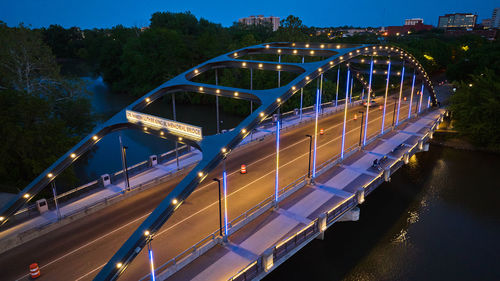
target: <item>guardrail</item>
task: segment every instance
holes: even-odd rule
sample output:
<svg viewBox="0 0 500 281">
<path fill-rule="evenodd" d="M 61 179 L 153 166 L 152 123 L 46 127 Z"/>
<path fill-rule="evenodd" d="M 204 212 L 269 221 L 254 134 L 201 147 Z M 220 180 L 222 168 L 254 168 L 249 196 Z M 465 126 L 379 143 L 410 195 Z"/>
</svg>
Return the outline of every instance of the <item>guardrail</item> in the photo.
<svg viewBox="0 0 500 281">
<path fill-rule="evenodd" d="M 273 262 L 274 264 L 288 254 L 297 250 L 319 235 L 322 231 L 319 225 L 319 218 L 317 218 L 308 225 L 289 237 L 277 243 L 272 247 L 273 251 Z M 232 277 L 227 280 L 230 281 L 248 281 L 258 277 L 262 273 L 267 270 L 264 265 L 264 256 L 262 255 L 255 260 Z M 351 197 L 347 198 L 340 204 L 326 212 L 326 223 L 327 227 L 331 226 L 334 223 L 348 211 L 357 206 L 358 202 L 355 193 Z M 369 182 L 362 186 L 365 192 L 366 196 L 384 181 L 383 172 L 375 177 Z M 397 169 L 402 166 L 403 160 L 403 156 L 391 163 L 390 168 Z M 322 167 L 326 167 L 335 160 L 330 159 L 324 162 Z M 418 143 L 408 149 L 408 153 L 417 152 L 415 149 Z M 419 141 L 424 141 L 429 135 L 428 131 Z M 432 129 L 438 121 L 436 121 L 431 128 Z M 356 150 L 352 148 L 351 152 Z"/>
</svg>

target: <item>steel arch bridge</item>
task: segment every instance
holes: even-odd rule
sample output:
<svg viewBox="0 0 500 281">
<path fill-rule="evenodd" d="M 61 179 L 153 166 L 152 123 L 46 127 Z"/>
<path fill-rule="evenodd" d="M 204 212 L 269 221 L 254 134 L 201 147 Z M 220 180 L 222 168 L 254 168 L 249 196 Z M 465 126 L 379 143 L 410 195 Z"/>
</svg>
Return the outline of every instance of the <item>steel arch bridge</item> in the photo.
<svg viewBox="0 0 500 281">
<path fill-rule="evenodd" d="M 175 211 L 215 167 L 255 128 L 266 118 L 271 115 L 287 100 L 313 80 L 334 67 L 343 63 L 358 62 L 360 56 L 371 56 L 373 61 L 373 56 L 387 56 L 400 59 L 415 69 L 415 73 L 429 92 L 432 104 L 436 105 L 437 101 L 433 86 L 426 72 L 416 58 L 401 48 L 389 45 L 317 43 L 298 43 L 276 42 L 247 47 L 221 55 L 192 68 L 161 85 L 125 108 L 99 127 L 95 129 L 93 133 L 82 140 L 35 179 L 0 210 L 0 223 L 4 223 L 20 208 L 32 198 L 82 155 L 94 146 L 105 136 L 114 131 L 133 128 L 161 138 L 175 140 L 195 147 L 202 152 L 202 159 L 182 180 L 137 229 L 110 260 L 97 276 L 95 280 L 113 280 L 118 278 L 137 255 Z M 142 122 L 130 122 L 126 115 L 129 110 L 140 111 L 161 97 L 181 91 L 185 91 L 246 100 L 256 103 L 258 107 L 235 128 L 224 133 L 207 136 L 199 140 L 178 137 L 179 135 L 163 129 L 147 129 Z M 266 70 L 290 72 L 298 74 L 290 83 L 277 88 L 262 90 L 251 90 L 193 82 L 193 78 L 207 71 L 219 68 L 232 68 Z M 261 54 L 308 56 L 323 57 L 320 61 L 304 63 L 290 63 L 241 59 L 244 56 Z M 370 85 L 354 70 L 364 87 L 371 91 Z"/>
</svg>

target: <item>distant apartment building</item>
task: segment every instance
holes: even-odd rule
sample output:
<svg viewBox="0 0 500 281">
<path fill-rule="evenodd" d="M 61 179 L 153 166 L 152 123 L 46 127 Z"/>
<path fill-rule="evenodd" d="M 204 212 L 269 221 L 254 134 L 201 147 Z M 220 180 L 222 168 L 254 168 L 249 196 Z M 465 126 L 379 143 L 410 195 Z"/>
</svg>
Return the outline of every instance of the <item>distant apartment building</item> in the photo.
<svg viewBox="0 0 500 281">
<path fill-rule="evenodd" d="M 256 16 L 251 16 L 239 19 L 238 22 L 245 25 L 253 25 L 270 24 L 272 27 L 273 31 L 275 31 L 279 28 L 280 24 L 280 19 L 281 18 L 272 16 L 266 17 L 262 15 L 258 15 Z"/>
<path fill-rule="evenodd" d="M 412 26 L 418 24 L 423 24 L 423 19 L 421 18 L 415 18 L 411 19 L 405 19 L 405 24 L 403 25 L 408 26 Z"/>
<path fill-rule="evenodd" d="M 405 20 L 405 24 L 402 26 L 388 26 L 386 31 L 382 34 L 389 36 L 400 36 L 410 34 L 413 32 L 416 32 L 426 30 L 430 30 L 434 27 L 431 25 L 426 25 L 423 23 L 423 19 L 419 18 L 414 18 L 412 19 L 407 19 Z"/>
<path fill-rule="evenodd" d="M 499 29 L 500 27 L 500 7 L 494 9 L 492 15 L 490 28 L 494 28 Z"/>
<path fill-rule="evenodd" d="M 483 29 L 487 29 L 491 28 L 492 24 L 492 19 L 483 19 L 481 23 L 481 25 Z"/>
<path fill-rule="evenodd" d="M 477 15 L 476 15 L 469 13 L 456 13 L 454 14 L 446 14 L 443 16 L 439 16 L 438 24 L 438 28 L 447 29 L 451 28 L 454 29 L 472 29 L 475 27 L 477 19 Z"/>
</svg>

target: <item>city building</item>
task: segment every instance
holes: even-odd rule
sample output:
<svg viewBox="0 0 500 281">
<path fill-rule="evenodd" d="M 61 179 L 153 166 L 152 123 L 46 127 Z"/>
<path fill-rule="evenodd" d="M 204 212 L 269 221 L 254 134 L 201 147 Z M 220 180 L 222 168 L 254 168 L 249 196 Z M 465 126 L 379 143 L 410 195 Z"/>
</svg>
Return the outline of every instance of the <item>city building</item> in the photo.
<svg viewBox="0 0 500 281">
<path fill-rule="evenodd" d="M 414 32 L 416 32 L 426 30 L 430 30 L 434 27 L 431 25 L 426 25 L 423 23 L 423 19 L 419 18 L 414 18 L 412 19 L 406 19 L 405 21 L 405 25 L 401 26 L 389 26 L 387 27 L 387 31 L 383 32 L 383 35 L 390 36 L 400 36 L 410 34 Z"/>
<path fill-rule="evenodd" d="M 280 19 L 281 18 L 272 16 L 268 17 L 264 17 L 263 15 L 259 15 L 255 16 L 251 16 L 239 19 L 238 22 L 245 25 L 252 25 L 269 24 L 273 27 L 273 31 L 275 31 L 279 28 L 280 24 Z"/>
<path fill-rule="evenodd" d="M 406 26 L 415 25 L 419 23 L 423 24 L 423 19 L 421 18 L 415 18 L 411 19 L 405 19 L 405 23 L 404 25 Z"/>
<path fill-rule="evenodd" d="M 483 19 L 481 23 L 481 24 L 483 28 L 484 29 L 488 29 L 492 27 L 492 19 Z"/>
<path fill-rule="evenodd" d="M 438 28 L 446 29 L 450 28 L 463 29 L 472 29 L 475 27 L 477 19 L 477 15 L 476 15 L 469 13 L 456 13 L 454 14 L 446 14 L 443 16 L 439 16 L 438 24 Z"/>
<path fill-rule="evenodd" d="M 500 27 L 500 7 L 498 7 L 493 10 L 491 21 L 490 28 L 494 28 L 499 29 Z"/>
</svg>

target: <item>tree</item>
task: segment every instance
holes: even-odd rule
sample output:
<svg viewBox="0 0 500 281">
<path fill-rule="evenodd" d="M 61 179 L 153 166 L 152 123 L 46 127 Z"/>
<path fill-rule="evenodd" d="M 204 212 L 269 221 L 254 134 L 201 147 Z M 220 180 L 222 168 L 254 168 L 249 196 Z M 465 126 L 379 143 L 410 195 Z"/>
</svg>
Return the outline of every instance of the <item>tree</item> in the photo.
<svg viewBox="0 0 500 281">
<path fill-rule="evenodd" d="M 471 139 L 477 145 L 495 150 L 500 152 L 500 76 L 492 71 L 487 69 L 481 75 L 472 75 L 470 83 L 462 82 L 458 83 L 457 91 L 451 98 L 451 103 L 450 108 L 453 115 L 453 127 L 460 132 L 460 134 Z"/>
<path fill-rule="evenodd" d="M 5 24 L 0 24 L 0 133 L 2 141 L 0 148 L 0 177 L 2 184 L 2 188 L 12 192 L 24 186 L 39 174 L 64 153 L 82 137 L 88 133 L 94 124 L 94 118 L 90 109 L 90 102 L 86 97 L 85 84 L 80 80 L 67 80 L 60 76 L 59 68 L 49 47 L 43 43 L 40 32 L 27 29 L 23 26 L 8 28 Z M 66 180 L 75 180 L 70 171 L 69 176 Z"/>
</svg>

